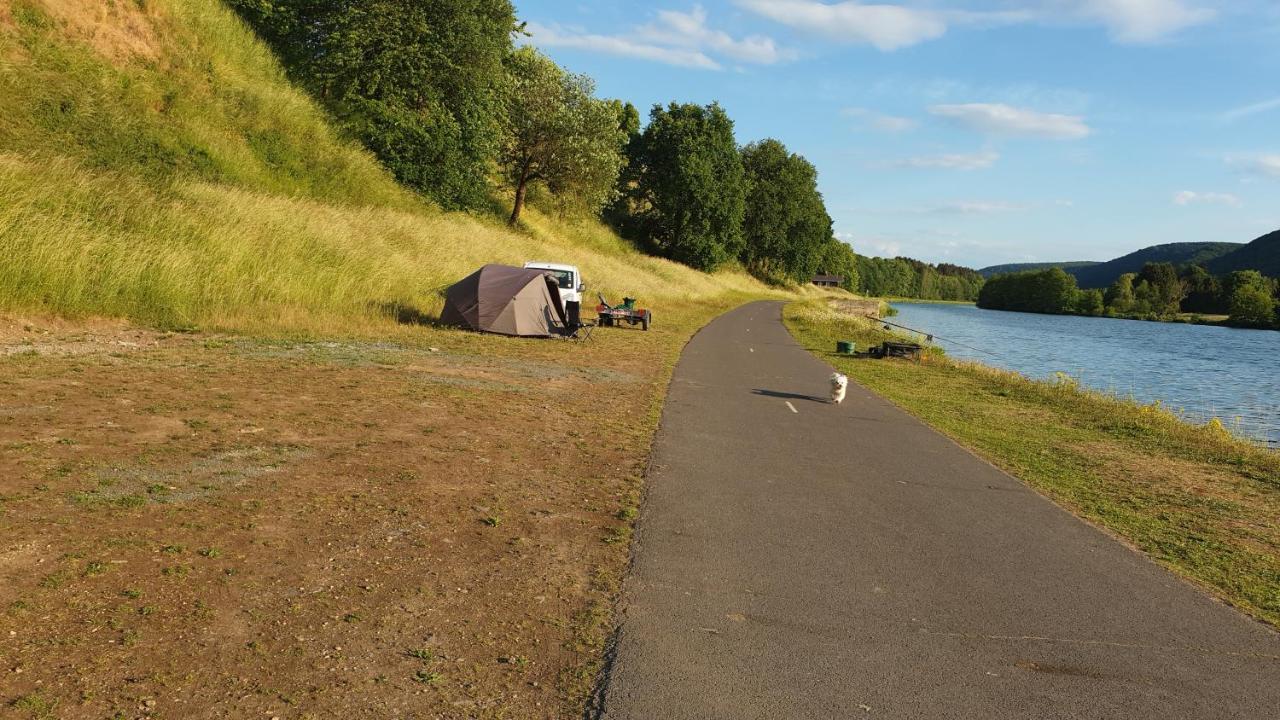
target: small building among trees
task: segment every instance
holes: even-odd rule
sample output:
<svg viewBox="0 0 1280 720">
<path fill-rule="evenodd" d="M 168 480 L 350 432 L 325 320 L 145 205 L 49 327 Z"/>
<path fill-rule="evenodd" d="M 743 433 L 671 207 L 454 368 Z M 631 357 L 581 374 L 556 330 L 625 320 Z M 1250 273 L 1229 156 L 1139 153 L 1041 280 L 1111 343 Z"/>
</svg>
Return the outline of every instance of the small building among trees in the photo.
<svg viewBox="0 0 1280 720">
<path fill-rule="evenodd" d="M 812 280 L 812 284 L 821 287 L 841 287 L 844 281 L 844 277 L 837 275 L 818 274 L 813 276 Z"/>
</svg>

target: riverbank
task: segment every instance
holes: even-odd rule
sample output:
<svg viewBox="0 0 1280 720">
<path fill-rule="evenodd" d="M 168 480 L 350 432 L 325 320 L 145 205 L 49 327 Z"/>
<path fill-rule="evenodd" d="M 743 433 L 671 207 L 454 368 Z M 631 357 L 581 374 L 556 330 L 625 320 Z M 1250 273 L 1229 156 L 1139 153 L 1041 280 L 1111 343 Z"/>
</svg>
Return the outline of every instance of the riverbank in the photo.
<svg viewBox="0 0 1280 720">
<path fill-rule="evenodd" d="M 788 327 L 802 344 L 869 389 L 880 394 L 1085 519 L 1111 531 L 1168 568 L 1255 617 L 1280 626 L 1280 455 L 1229 434 L 1220 424 L 1192 425 L 1156 406 L 1145 406 L 1082 389 L 1065 375 L 1057 382 L 1033 381 L 1021 375 L 930 353 L 922 363 L 854 359 L 832 354 L 837 340 L 851 340 L 861 346 L 879 343 L 885 336 L 878 324 L 836 312 L 820 300 L 788 305 L 784 314 Z"/>
</svg>

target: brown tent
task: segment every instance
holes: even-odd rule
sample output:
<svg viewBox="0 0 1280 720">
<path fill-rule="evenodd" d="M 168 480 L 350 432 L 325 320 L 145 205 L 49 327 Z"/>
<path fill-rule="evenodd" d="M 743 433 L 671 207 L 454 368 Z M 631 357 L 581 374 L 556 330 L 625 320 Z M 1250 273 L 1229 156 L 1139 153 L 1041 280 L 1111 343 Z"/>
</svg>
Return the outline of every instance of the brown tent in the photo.
<svg viewBox="0 0 1280 720">
<path fill-rule="evenodd" d="M 543 270 L 518 268 L 490 263 L 448 288 L 441 322 L 480 331 L 516 336 L 545 337 L 562 332 L 567 324 L 557 282 Z"/>
</svg>

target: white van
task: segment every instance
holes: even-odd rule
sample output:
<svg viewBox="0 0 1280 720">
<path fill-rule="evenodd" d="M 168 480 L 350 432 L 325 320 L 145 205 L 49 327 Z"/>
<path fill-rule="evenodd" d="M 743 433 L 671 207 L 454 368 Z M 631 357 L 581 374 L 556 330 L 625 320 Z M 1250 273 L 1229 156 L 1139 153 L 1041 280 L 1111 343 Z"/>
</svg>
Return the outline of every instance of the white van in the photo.
<svg viewBox="0 0 1280 720">
<path fill-rule="evenodd" d="M 580 273 L 577 267 L 572 265 L 540 262 L 526 262 L 523 268 L 543 270 L 554 276 L 557 282 L 562 302 L 567 310 L 571 302 L 580 307 L 582 294 L 585 290 Z"/>
</svg>

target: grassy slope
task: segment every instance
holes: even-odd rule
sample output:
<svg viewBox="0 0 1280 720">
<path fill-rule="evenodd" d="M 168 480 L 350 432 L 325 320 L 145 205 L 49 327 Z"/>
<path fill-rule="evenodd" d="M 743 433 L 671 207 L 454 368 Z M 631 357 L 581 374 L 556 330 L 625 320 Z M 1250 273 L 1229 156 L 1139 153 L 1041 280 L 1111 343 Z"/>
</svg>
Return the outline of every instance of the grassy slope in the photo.
<svg viewBox="0 0 1280 720">
<path fill-rule="evenodd" d="M 364 327 L 401 310 L 431 314 L 440 304 L 438 289 L 487 261 L 517 263 L 526 259 L 570 260 L 579 264 L 592 288 L 646 299 L 697 300 L 732 291 L 764 291 L 741 272 L 711 276 L 637 253 L 595 222 L 560 223 L 531 212 L 528 233 L 510 232 L 495 219 L 442 213 L 401 190 L 366 153 L 338 136 L 315 104 L 289 84 L 267 49 L 222 4 L 191 0 L 102 3 L 98 0 L 0 0 L 0 147 L 0 240 L 7 262 L 0 266 L 0 309 L 125 317 L 157 326 L 308 330 Z"/>
<path fill-rule="evenodd" d="M 1070 383 L 1035 382 L 1018 375 L 935 356 L 920 364 L 852 359 L 831 354 L 837 339 L 852 339 L 860 346 L 883 341 L 884 333 L 875 325 L 811 303 L 789 305 L 785 316 L 793 333 L 807 347 L 873 391 L 879 393 L 1078 514 L 1116 533 L 1161 563 L 1256 617 L 1280 625 L 1280 456 L 1230 436 L 1218 425 L 1192 426 L 1155 406 L 1141 406 L 1082 390 Z"/>
</svg>

